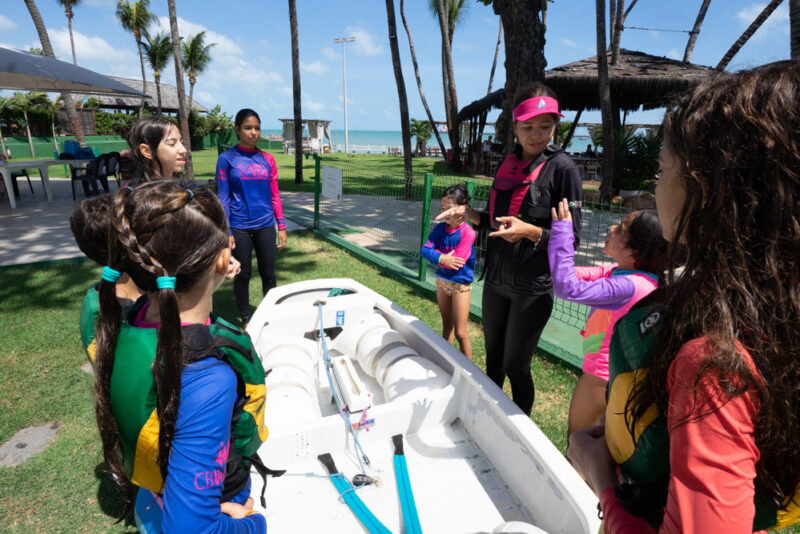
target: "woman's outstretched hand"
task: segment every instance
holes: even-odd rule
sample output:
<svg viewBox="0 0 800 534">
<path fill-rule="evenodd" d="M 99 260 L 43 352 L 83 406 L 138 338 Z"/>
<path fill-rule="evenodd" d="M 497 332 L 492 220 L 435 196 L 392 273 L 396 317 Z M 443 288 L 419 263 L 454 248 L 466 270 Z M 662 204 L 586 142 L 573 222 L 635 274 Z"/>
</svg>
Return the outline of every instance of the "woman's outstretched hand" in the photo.
<svg viewBox="0 0 800 534">
<path fill-rule="evenodd" d="M 573 466 L 586 480 L 598 496 L 606 489 L 616 485 L 615 463 L 610 453 L 605 440 L 605 424 L 600 424 L 595 426 L 575 432 L 570 436 L 566 456 Z"/>
<path fill-rule="evenodd" d="M 536 243 L 541 236 L 541 229 L 534 225 L 527 223 L 516 217 L 505 216 L 503 217 L 497 217 L 496 220 L 499 224 L 496 231 L 489 233 L 489 237 L 500 237 L 509 242 L 513 243 L 527 238 Z"/>
<path fill-rule="evenodd" d="M 554 220 L 560 220 L 573 221 L 571 213 L 569 209 L 569 203 L 567 199 L 563 198 L 558 204 L 557 208 L 551 208 L 552 218 Z"/>
<path fill-rule="evenodd" d="M 277 247 L 278 249 L 282 249 L 286 246 L 288 239 L 287 233 L 286 230 L 280 230 L 278 231 L 277 242 Z"/>
</svg>

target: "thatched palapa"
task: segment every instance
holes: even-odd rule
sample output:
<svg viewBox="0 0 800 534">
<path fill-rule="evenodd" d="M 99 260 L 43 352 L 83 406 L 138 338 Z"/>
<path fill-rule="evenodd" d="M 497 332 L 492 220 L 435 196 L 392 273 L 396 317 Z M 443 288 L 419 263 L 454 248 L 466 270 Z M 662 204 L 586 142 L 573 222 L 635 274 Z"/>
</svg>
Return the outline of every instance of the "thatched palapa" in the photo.
<svg viewBox="0 0 800 534">
<path fill-rule="evenodd" d="M 104 109 L 133 110 L 138 110 L 141 104 L 141 97 L 135 97 L 104 95 L 95 95 L 74 93 L 74 97 L 78 102 L 84 98 L 97 98 L 101 103 L 100 107 Z M 179 109 L 177 88 L 173 85 L 167 84 L 162 81 L 160 84 L 162 111 L 166 113 L 177 113 Z M 149 107 L 156 108 L 158 103 L 156 85 L 154 81 L 147 81 L 145 93 L 149 96 L 144 100 Z M 126 78 L 109 76 L 110 78 L 137 90 L 141 91 L 142 85 L 141 79 Z M 198 112 L 208 112 L 207 108 L 193 100 L 192 109 Z"/>
</svg>

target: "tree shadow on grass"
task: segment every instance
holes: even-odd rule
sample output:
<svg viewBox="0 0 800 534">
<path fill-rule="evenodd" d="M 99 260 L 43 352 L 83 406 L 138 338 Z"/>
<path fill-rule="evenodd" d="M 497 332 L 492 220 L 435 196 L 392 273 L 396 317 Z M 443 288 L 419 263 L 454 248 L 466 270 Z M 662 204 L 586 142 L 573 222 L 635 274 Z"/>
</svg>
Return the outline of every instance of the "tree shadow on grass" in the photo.
<svg viewBox="0 0 800 534">
<path fill-rule="evenodd" d="M 78 305 L 89 286 L 100 280 L 99 267 L 87 261 L 77 261 L 44 266 L 33 264 L 0 269 L 3 282 L 0 286 L 0 311 L 14 312 L 19 310 L 44 309 L 59 309 Z"/>
<path fill-rule="evenodd" d="M 97 465 L 94 470 L 95 476 L 99 483 L 97 493 L 97 500 L 101 510 L 104 514 L 116 521 L 124 508 L 124 503 L 119 488 L 114 482 L 109 472 L 107 464 L 104 462 Z M 131 512 L 119 523 L 126 528 L 126 533 L 137 533 L 138 529 L 136 528 L 134 519 L 133 508 L 131 508 Z"/>
</svg>

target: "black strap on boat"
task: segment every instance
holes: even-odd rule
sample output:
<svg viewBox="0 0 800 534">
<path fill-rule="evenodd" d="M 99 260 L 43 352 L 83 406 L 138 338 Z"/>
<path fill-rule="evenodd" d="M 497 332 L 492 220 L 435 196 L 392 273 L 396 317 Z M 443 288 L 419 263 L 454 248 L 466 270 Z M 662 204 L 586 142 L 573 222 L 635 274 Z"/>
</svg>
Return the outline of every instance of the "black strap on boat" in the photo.
<svg viewBox="0 0 800 534">
<path fill-rule="evenodd" d="M 318 456 L 319 461 L 321 462 L 328 472 L 331 480 L 341 497 L 351 510 L 356 517 L 364 526 L 370 534 L 392 534 L 376 517 L 369 509 L 356 493 L 355 489 L 337 469 L 332 457 L 329 453 L 325 453 Z"/>
<path fill-rule="evenodd" d="M 279 477 L 284 474 L 287 470 L 275 470 L 266 466 L 256 452 L 254 455 L 243 457 L 247 459 L 256 470 L 262 478 L 263 482 L 262 489 L 260 497 L 260 501 L 262 508 L 266 509 L 265 491 L 267 484 L 267 476 L 275 477 Z"/>
</svg>

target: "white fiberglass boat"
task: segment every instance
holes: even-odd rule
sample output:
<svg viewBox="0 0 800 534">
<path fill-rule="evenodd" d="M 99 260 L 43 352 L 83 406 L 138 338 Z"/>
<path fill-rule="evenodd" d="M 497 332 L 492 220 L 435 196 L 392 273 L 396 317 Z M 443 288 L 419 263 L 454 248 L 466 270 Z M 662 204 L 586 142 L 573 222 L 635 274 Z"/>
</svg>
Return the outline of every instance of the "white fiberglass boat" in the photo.
<svg viewBox="0 0 800 534">
<path fill-rule="evenodd" d="M 258 452 L 268 467 L 287 470 L 285 475 L 267 479 L 265 516 L 271 533 L 359 533 L 363 532 L 492 533 L 597 533 L 596 498 L 546 436 L 483 372 L 424 323 L 379 294 L 350 279 L 320 279 L 286 285 L 271 290 L 259 306 L 247 328 L 267 373 L 266 423 L 271 434 Z M 359 482 L 360 473 L 379 482 L 352 489 Z M 252 476 L 254 497 L 262 490 L 262 477 Z"/>
</svg>

